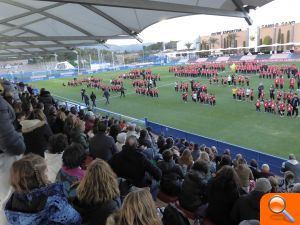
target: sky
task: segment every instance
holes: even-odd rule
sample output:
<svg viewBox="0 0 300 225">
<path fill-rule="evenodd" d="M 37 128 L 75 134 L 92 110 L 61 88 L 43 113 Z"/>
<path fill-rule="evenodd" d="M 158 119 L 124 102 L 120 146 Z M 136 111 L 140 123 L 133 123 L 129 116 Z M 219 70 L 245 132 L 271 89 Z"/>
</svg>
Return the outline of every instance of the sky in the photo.
<svg viewBox="0 0 300 225">
<path fill-rule="evenodd" d="M 236 29 L 245 29 L 249 27 L 247 23 L 244 19 L 236 18 L 202 15 L 193 15 L 195 16 L 190 16 L 161 21 L 145 29 L 140 35 L 144 43 L 164 41 L 162 42 L 167 42 L 171 40 L 192 42 L 201 35 L 207 35 L 214 32 Z M 257 26 L 265 24 L 272 24 L 278 22 L 282 22 L 293 21 L 300 22 L 300 0 L 274 0 L 274 1 L 266 5 L 255 10 L 251 10 L 250 15 L 253 21 L 253 26 Z M 135 40 L 111 40 L 107 43 L 112 44 L 120 45 L 135 44 L 140 43 Z"/>
</svg>

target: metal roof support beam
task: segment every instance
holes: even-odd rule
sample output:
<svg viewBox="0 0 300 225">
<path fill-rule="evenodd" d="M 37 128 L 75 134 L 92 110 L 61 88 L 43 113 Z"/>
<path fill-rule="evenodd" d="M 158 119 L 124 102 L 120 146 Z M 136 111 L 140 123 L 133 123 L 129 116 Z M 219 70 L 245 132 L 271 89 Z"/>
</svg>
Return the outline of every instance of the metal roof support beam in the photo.
<svg viewBox="0 0 300 225">
<path fill-rule="evenodd" d="M 0 50 L 18 49 L 23 49 L 40 48 L 54 48 L 59 47 L 70 48 L 74 48 L 78 46 L 87 46 L 98 45 L 98 43 L 81 43 L 79 44 L 57 44 L 39 45 L 33 45 L 35 44 L 27 45 L 13 45 L 15 46 L 10 45 L 4 46 L 0 46 Z"/>
<path fill-rule="evenodd" d="M 249 24 L 247 25 L 252 25 L 253 23 L 253 22 L 245 8 L 243 7 L 244 5 L 242 1 L 243 0 L 232 0 L 232 1 L 239 11 L 241 11 L 244 15 L 244 17 L 246 21 Z"/>
<path fill-rule="evenodd" d="M 127 27 L 126 26 L 115 19 L 97 8 L 94 8 L 96 7 L 90 5 L 86 5 L 82 4 L 82 6 L 86 8 L 100 16 L 104 18 L 115 25 L 121 29 L 129 35 L 134 37 L 136 39 L 141 43 L 144 41 L 137 35 L 138 32 L 132 30 Z"/>
<path fill-rule="evenodd" d="M 49 1 L 53 2 L 72 3 L 83 4 L 94 5 L 114 7 L 128 8 L 150 10 L 172 12 L 192 14 L 198 15 L 197 14 L 213 15 L 220 16 L 236 17 L 243 18 L 246 16 L 243 12 L 239 11 L 226 10 L 204 7 L 196 6 L 162 2 L 158 2 L 146 0 L 108 0 L 110 1 L 104 0 L 38 0 L 41 1 Z"/>
<path fill-rule="evenodd" d="M 0 24 L 6 23 L 17 19 L 24 18 L 24 17 L 32 15 L 38 13 L 54 8 L 64 5 L 64 3 L 56 3 L 42 8 L 31 10 L 28 12 L 20 14 L 0 20 Z M 0 2 L 8 3 L 12 2 L 9 0 L 0 0 Z"/>
<path fill-rule="evenodd" d="M 45 12 L 41 11 L 43 12 L 38 13 L 46 17 L 50 18 L 68 26 L 86 35 L 93 36 L 93 34 L 76 25 L 61 18 L 46 12 Z M 15 6 L 25 9 L 30 10 L 28 11 L 34 10 L 36 9 L 32 7 L 18 2 L 14 2 L 13 0 L 4 0 L 5 2 L 6 3 Z"/>
<path fill-rule="evenodd" d="M 100 43 L 108 39 L 129 39 L 133 37 L 129 36 L 91 36 L 93 37 L 87 36 L 51 36 L 27 37 L 18 37 L 2 36 L 4 37 L 0 37 L 0 42 L 17 42 L 36 41 L 90 41 L 92 40 L 100 42 Z"/>
<path fill-rule="evenodd" d="M 1 31 L 1 35 L 2 34 L 18 29 L 21 28 L 21 29 L 26 26 L 31 24 L 39 22 L 44 20 L 48 18 L 47 17 L 43 17 L 29 22 L 27 22 L 23 24 L 17 25 L 13 25 L 10 23 L 8 23 L 12 25 L 12 27 Z"/>
</svg>

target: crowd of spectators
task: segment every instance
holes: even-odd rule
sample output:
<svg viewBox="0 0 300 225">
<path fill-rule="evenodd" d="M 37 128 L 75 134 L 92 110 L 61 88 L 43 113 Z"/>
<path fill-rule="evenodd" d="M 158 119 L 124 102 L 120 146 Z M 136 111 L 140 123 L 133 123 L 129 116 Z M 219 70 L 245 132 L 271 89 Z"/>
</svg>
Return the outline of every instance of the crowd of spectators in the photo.
<svg viewBox="0 0 300 225">
<path fill-rule="evenodd" d="M 172 225 L 189 225 L 188 214 L 193 215 L 193 219 L 203 224 L 225 225 L 250 224 L 259 224 L 260 208 L 260 199 L 267 192 L 300 192 L 300 165 L 293 154 L 289 155 L 289 160 L 282 165 L 283 178 L 279 178 L 273 174 L 267 164 L 260 165 L 253 159 L 249 162 L 241 155 L 232 156 L 229 149 L 222 151 L 216 148 L 189 142 L 184 139 L 175 139 L 171 137 L 156 136 L 149 128 L 143 129 L 136 125 L 122 120 L 96 115 L 91 111 L 78 111 L 73 107 L 69 109 L 56 104 L 49 91 L 42 88 L 37 96 L 31 89 L 23 84 L 12 84 L 2 79 L 0 84 L 0 197 L 2 208 L 0 218 L 0 224 L 25 225 L 46 225 L 50 224 L 71 225 Z M 158 202 L 162 194 L 173 201 L 165 207 L 159 207 Z"/>
</svg>

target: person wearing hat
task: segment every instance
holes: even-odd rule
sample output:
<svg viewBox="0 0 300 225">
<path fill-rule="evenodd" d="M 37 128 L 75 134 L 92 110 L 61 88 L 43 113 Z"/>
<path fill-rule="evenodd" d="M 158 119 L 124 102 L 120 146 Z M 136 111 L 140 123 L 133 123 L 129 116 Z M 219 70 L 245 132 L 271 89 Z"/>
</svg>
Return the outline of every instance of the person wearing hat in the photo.
<svg viewBox="0 0 300 225">
<path fill-rule="evenodd" d="M 13 109 L 3 97 L 3 94 L 9 92 L 7 91 L 12 91 L 12 94 L 14 101 L 19 101 L 18 95 L 8 81 L 0 80 L 0 224 L 6 224 L 6 219 L 4 214 L 2 208 L 6 200 L 9 196 L 10 188 L 9 175 L 9 171 L 11 166 L 13 162 L 17 160 L 19 155 L 22 155 L 25 151 L 25 146 L 22 134 L 18 133 L 14 128 L 13 123 L 16 117 Z"/>
<path fill-rule="evenodd" d="M 234 224 L 238 224 L 242 221 L 247 220 L 259 220 L 260 218 L 260 200 L 263 196 L 265 194 L 270 192 L 272 188 L 271 184 L 267 178 L 260 178 L 256 181 L 256 185 L 253 191 L 248 194 L 241 196 L 235 203 L 231 211 L 231 217 L 233 222 L 234 220 Z"/>
</svg>

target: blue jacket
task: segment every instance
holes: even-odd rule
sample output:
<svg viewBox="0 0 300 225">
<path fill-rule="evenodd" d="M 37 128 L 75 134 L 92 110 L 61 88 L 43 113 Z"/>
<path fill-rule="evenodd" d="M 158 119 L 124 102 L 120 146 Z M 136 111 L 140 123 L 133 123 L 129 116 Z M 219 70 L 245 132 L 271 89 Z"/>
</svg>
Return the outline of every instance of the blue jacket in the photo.
<svg viewBox="0 0 300 225">
<path fill-rule="evenodd" d="M 63 185 L 60 183 L 56 183 L 48 186 L 33 190 L 29 193 L 25 194 L 14 193 L 6 205 L 5 209 L 5 213 L 9 224 L 14 225 L 81 225 L 81 218 L 78 212 L 69 204 L 63 189 Z M 36 208 L 32 207 L 32 205 L 36 205 Z"/>
</svg>

